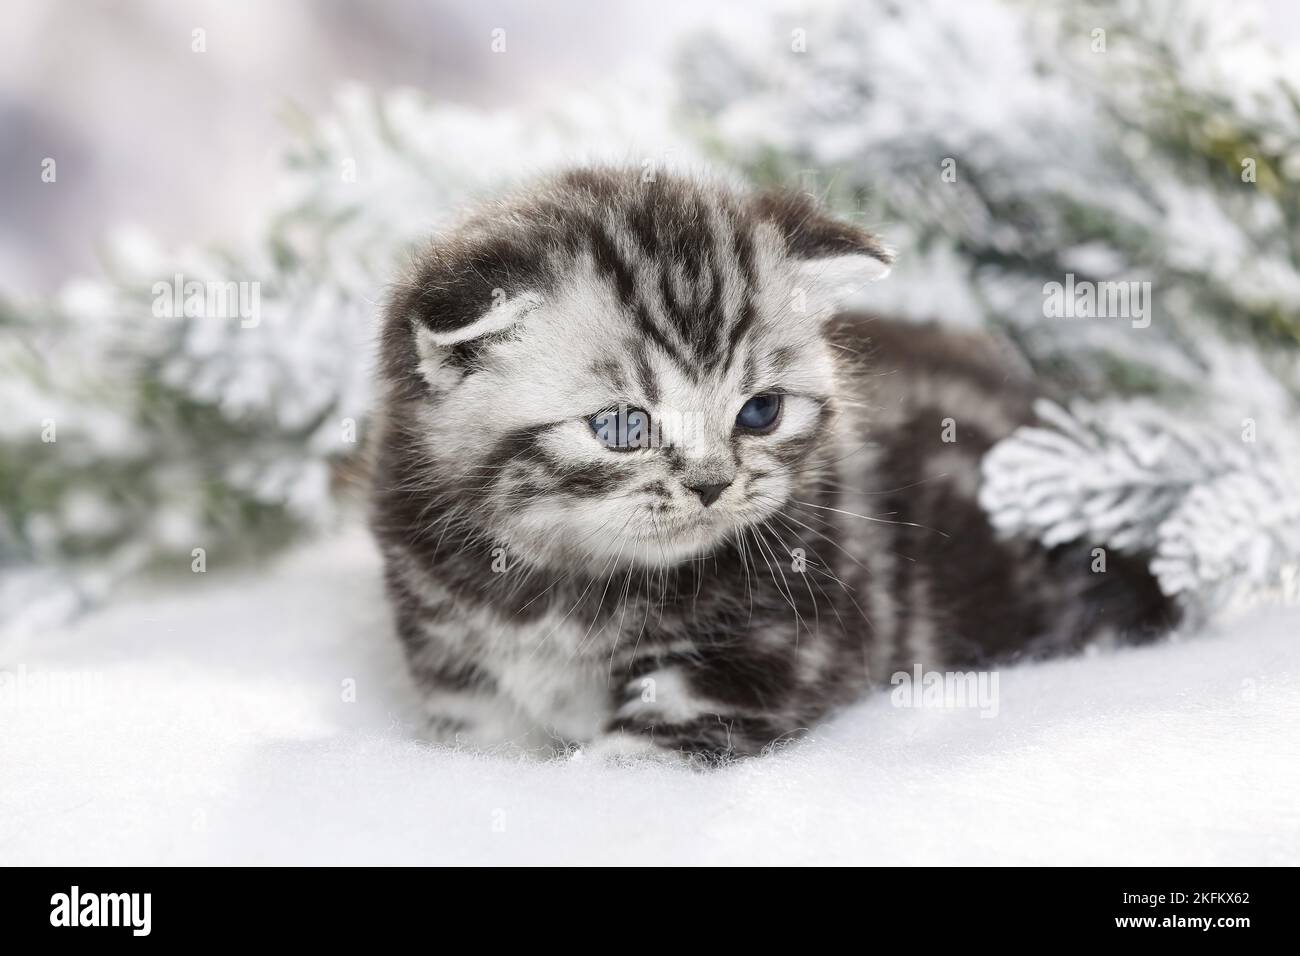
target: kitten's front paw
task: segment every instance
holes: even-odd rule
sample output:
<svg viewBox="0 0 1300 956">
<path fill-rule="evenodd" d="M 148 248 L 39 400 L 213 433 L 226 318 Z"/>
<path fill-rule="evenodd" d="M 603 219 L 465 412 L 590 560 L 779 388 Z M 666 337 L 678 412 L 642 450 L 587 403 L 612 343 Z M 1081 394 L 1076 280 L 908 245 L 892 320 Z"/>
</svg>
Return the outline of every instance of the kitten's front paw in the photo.
<svg viewBox="0 0 1300 956">
<path fill-rule="evenodd" d="M 648 736 L 616 731 L 600 736 L 571 753 L 570 760 L 594 763 L 606 766 L 625 767 L 649 764 L 684 766 L 690 765 L 690 756 L 679 750 L 672 750 L 656 745 Z"/>
<path fill-rule="evenodd" d="M 430 742 L 447 745 L 455 745 L 460 742 L 459 738 L 468 727 L 463 721 L 442 714 L 432 713 L 424 714 L 422 738 Z"/>
</svg>

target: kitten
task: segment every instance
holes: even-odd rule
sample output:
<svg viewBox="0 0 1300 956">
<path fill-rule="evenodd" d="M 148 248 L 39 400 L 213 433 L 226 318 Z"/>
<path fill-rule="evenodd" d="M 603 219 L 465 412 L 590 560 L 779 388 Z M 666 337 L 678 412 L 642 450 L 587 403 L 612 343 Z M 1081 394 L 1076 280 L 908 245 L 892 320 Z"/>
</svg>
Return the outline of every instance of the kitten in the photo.
<svg viewBox="0 0 1300 956">
<path fill-rule="evenodd" d="M 807 196 L 740 192 L 691 179 L 596 168 L 571 172 L 482 210 L 425 251 L 391 298 L 382 339 L 383 404 L 372 513 L 398 629 L 438 738 L 475 745 L 688 753 L 711 758 L 754 753 L 805 730 L 900 669 L 961 667 L 1079 645 L 1108 634 L 1144 635 L 1168 623 L 1169 607 L 1140 562 L 1111 557 L 1107 573 L 1092 574 L 1088 551 L 997 539 L 976 502 L 981 457 L 991 444 L 1030 418 L 1035 385 L 986 338 L 835 311 L 843 293 L 887 273 L 891 255 L 871 234 L 829 218 Z"/>
</svg>

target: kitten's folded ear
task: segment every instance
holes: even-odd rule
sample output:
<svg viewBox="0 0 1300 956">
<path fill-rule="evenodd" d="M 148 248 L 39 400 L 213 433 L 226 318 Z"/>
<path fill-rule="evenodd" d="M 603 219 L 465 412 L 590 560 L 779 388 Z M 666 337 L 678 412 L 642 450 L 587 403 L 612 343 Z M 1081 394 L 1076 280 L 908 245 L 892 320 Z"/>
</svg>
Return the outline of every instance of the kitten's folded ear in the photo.
<svg viewBox="0 0 1300 956">
<path fill-rule="evenodd" d="M 827 216 L 808 193 L 782 192 L 763 192 L 755 201 L 758 216 L 774 225 L 785 240 L 787 254 L 796 264 L 798 288 L 806 296 L 810 310 L 834 309 L 868 283 L 884 277 L 889 273 L 894 254 L 876 237 L 862 229 Z"/>
<path fill-rule="evenodd" d="M 404 368 L 424 379 L 435 390 L 461 378 L 464 368 L 450 375 L 447 366 L 462 361 L 475 342 L 515 327 L 543 302 L 534 273 L 536 259 L 527 248 L 488 234 L 470 239 L 454 238 L 434 244 L 420 256 L 406 280 L 396 289 L 387 311 L 385 356 L 395 377 Z M 462 359 L 452 360 L 458 351 Z"/>
<path fill-rule="evenodd" d="M 482 303 L 486 310 L 476 316 L 472 307 L 433 313 L 416 312 L 411 318 L 416 330 L 417 341 L 421 348 L 444 348 L 471 341 L 515 326 L 530 312 L 542 304 L 542 297 L 534 292 L 522 292 L 511 296 L 500 288 L 491 290 L 491 299 Z"/>
<path fill-rule="evenodd" d="M 419 371 L 429 385 L 436 389 L 446 385 L 447 379 L 443 372 L 444 363 L 453 348 L 514 327 L 542 303 L 542 296 L 533 292 L 522 292 L 509 297 L 502 289 L 493 289 L 490 307 L 475 319 L 473 312 L 466 310 L 456 313 L 438 313 L 416 312 L 409 317 L 414 330 Z M 448 320 L 458 315 L 461 319 L 461 324 L 455 324 Z"/>
</svg>

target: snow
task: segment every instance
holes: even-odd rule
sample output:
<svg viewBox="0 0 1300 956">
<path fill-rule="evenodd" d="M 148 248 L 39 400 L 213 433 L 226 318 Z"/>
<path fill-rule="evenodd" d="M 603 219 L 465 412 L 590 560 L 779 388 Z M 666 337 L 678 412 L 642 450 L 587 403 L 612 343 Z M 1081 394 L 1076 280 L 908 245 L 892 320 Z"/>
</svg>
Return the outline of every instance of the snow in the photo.
<svg viewBox="0 0 1300 956">
<path fill-rule="evenodd" d="M 1000 671 L 997 712 L 900 708 L 882 691 L 779 754 L 706 773 L 669 765 L 606 766 L 589 759 L 531 760 L 458 752 L 419 742 L 412 728 L 418 706 L 387 623 L 376 557 L 364 534 L 353 532 L 316 542 L 261 569 L 220 569 L 133 591 L 56 632 L 10 633 L 0 641 L 0 864 L 500 863 L 701 863 L 1300 864 L 1300 686 L 1296 678 L 1300 608 L 1260 609 L 1228 631 Z"/>
</svg>

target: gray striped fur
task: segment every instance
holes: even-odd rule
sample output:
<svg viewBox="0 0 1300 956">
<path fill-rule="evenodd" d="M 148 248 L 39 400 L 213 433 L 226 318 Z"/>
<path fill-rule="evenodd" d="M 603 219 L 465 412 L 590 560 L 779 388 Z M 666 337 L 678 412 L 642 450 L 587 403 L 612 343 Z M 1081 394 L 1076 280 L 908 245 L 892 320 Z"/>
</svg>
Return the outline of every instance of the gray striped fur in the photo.
<svg viewBox="0 0 1300 956">
<path fill-rule="evenodd" d="M 424 250 L 397 286 L 387 312 L 382 349 L 384 400 L 373 490 L 373 526 L 386 560 L 388 589 L 413 672 L 427 693 L 432 734 L 476 745 L 690 753 L 709 759 L 753 753 L 797 735 L 899 669 L 962 666 L 1075 647 L 1108 633 L 1151 634 L 1167 621 L 1169 609 L 1139 564 L 1113 558 L 1107 575 L 1091 574 L 1087 553 L 995 538 L 976 503 L 979 458 L 991 443 L 1028 419 L 1036 387 L 986 339 L 836 310 L 841 293 L 886 272 L 890 254 L 870 234 L 825 216 L 808 196 L 746 193 L 688 178 L 596 168 L 574 171 L 482 209 Z M 620 403 L 646 410 L 664 428 L 653 448 L 613 452 L 595 439 L 587 419 Z M 782 415 L 771 435 L 736 429 L 736 411 L 755 393 L 782 393 Z M 727 483 L 707 508 L 689 487 Z M 957 442 L 941 440 L 946 417 L 956 422 Z"/>
</svg>

